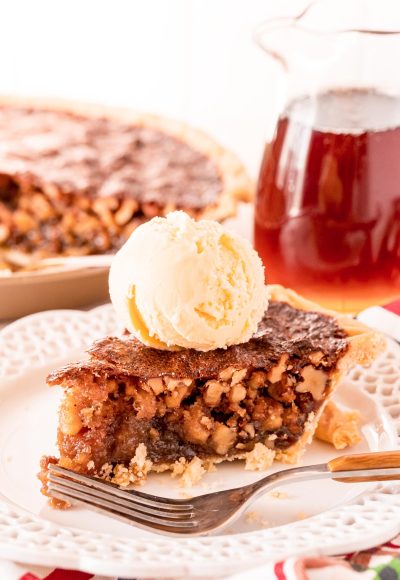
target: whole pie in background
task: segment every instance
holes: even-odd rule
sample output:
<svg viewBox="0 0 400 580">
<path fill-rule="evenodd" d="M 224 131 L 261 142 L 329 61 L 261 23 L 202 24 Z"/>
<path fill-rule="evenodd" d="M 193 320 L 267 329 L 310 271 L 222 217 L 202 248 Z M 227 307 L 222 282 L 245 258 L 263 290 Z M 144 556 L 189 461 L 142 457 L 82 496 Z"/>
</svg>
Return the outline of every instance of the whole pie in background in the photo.
<svg viewBox="0 0 400 580">
<path fill-rule="evenodd" d="M 237 201 L 252 199 L 252 185 L 243 166 L 235 155 L 218 145 L 207 135 L 184 124 L 154 116 L 137 114 L 131 111 L 63 102 L 50 102 L 2 98 L 0 102 L 0 268 L 10 268 L 10 261 L 23 264 L 23 256 L 44 257 L 59 255 L 82 255 L 114 252 L 122 245 L 137 226 L 156 215 L 164 215 L 175 209 L 182 209 L 193 217 L 222 220 L 235 214 Z"/>
</svg>

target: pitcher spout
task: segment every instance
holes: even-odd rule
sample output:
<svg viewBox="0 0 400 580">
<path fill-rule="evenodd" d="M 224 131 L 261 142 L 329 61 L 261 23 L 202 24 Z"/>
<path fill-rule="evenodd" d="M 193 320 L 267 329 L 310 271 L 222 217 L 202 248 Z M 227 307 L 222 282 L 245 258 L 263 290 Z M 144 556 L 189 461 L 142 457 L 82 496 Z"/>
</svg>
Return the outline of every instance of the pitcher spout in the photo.
<svg viewBox="0 0 400 580">
<path fill-rule="evenodd" d="M 349 0 L 345 3 L 339 3 L 335 0 L 314 0 L 300 12 L 294 15 L 272 18 L 259 25 L 254 32 L 255 43 L 287 72 L 296 66 L 318 69 L 325 68 L 353 53 L 363 44 L 363 37 L 375 36 L 375 40 L 381 43 L 380 51 L 388 50 L 390 42 L 389 37 L 400 35 L 400 15 L 398 9 L 393 13 L 399 16 L 389 20 L 385 17 L 377 18 L 376 0 Z M 390 13 L 390 6 L 396 3 L 395 0 L 381 0 L 379 4 L 380 12 L 384 14 Z"/>
</svg>

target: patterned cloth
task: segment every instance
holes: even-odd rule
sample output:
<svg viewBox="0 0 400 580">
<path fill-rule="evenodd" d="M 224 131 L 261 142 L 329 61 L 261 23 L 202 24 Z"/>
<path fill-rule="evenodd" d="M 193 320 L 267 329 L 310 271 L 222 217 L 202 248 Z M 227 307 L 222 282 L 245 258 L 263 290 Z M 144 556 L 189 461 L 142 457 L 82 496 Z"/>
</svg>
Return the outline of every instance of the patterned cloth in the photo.
<svg viewBox="0 0 400 580">
<path fill-rule="evenodd" d="M 263 566 L 232 576 L 226 577 L 224 580 L 279 580 L 400 580 L 400 535 L 394 539 L 381 546 L 364 551 L 333 558 L 322 557 L 290 558 L 284 561 L 267 563 Z M 0 562 L 0 580 L 128 580 L 115 577 L 108 578 L 77 571 L 57 569 L 53 570 L 46 568 L 34 566 L 27 566 L 6 562 Z M 130 580 L 139 580 L 132 577 Z"/>
<path fill-rule="evenodd" d="M 393 540 L 375 548 L 338 557 L 325 557 L 289 558 L 285 561 L 273 562 L 259 568 L 229 577 L 229 580 L 275 580 L 376 580 L 400 580 L 400 535 Z"/>
</svg>

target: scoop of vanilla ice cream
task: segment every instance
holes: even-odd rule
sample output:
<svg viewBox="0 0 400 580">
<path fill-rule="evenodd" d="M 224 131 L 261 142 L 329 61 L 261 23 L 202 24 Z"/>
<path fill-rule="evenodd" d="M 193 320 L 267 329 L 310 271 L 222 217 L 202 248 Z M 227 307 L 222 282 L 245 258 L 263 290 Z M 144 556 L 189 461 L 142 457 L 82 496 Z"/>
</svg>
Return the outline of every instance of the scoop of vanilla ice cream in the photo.
<svg viewBox="0 0 400 580">
<path fill-rule="evenodd" d="M 191 348 L 206 351 L 248 341 L 255 331 L 268 305 L 267 289 L 264 283 L 264 268 L 258 255 L 249 242 L 237 235 L 226 230 L 217 222 L 205 220 L 195 221 L 182 211 L 176 211 L 163 218 L 157 217 L 137 228 L 117 254 L 112 263 L 109 279 L 110 297 L 120 322 L 142 342 L 151 347 L 173 350 L 177 347 Z"/>
</svg>

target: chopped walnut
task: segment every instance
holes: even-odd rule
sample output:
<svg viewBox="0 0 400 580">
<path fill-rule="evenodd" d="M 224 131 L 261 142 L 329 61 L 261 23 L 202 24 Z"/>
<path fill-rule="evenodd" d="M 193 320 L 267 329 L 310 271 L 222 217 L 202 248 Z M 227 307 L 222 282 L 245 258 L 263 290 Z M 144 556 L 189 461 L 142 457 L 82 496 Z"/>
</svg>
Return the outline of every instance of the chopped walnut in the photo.
<svg viewBox="0 0 400 580">
<path fill-rule="evenodd" d="M 93 203 L 93 210 L 100 218 L 110 231 L 115 232 L 116 230 L 115 224 L 114 217 L 108 206 L 107 201 L 107 197 L 102 199 L 96 199 Z"/>
<path fill-rule="evenodd" d="M 172 390 L 182 385 L 189 386 L 194 382 L 190 379 L 176 379 L 165 375 L 164 380 L 168 390 Z"/>
<path fill-rule="evenodd" d="M 278 364 L 271 368 L 269 372 L 267 374 L 267 378 L 271 383 L 275 383 L 281 380 L 283 374 L 286 370 L 286 364 L 288 359 L 288 355 L 287 354 L 283 354 L 280 359 L 278 363 Z"/>
<path fill-rule="evenodd" d="M 231 389 L 228 396 L 230 402 L 235 403 L 237 403 L 245 399 L 246 395 L 246 388 L 241 384 L 235 384 Z"/>
<path fill-rule="evenodd" d="M 210 436 L 211 432 L 211 425 L 206 425 L 202 422 L 205 412 L 200 404 L 196 403 L 183 412 L 183 429 L 186 440 L 196 444 L 205 444 Z"/>
<path fill-rule="evenodd" d="M 114 216 L 115 223 L 120 226 L 126 225 L 130 221 L 134 214 L 138 209 L 138 204 L 135 200 L 131 199 L 124 199 L 121 204 L 121 206 Z"/>
<path fill-rule="evenodd" d="M 165 396 L 165 403 L 168 408 L 175 408 L 179 407 L 183 399 L 188 395 L 189 391 L 189 387 L 185 385 L 181 384 L 181 386 L 179 386 Z"/>
<path fill-rule="evenodd" d="M 62 405 L 60 409 L 59 422 L 59 427 L 62 433 L 70 436 L 78 434 L 82 428 L 83 424 L 78 411 L 77 406 L 72 397 L 67 396 Z"/>
<path fill-rule="evenodd" d="M 203 416 L 200 420 L 200 423 L 209 429 L 211 429 L 213 423 L 211 418 L 207 416 Z"/>
<path fill-rule="evenodd" d="M 260 387 L 264 386 L 267 379 L 267 374 L 265 371 L 259 370 L 258 371 L 254 371 L 247 382 L 247 385 L 252 389 L 256 389 Z"/>
<path fill-rule="evenodd" d="M 233 367 L 227 367 L 226 369 L 222 370 L 219 374 L 219 379 L 221 379 L 223 381 L 229 381 L 232 377 L 236 369 Z"/>
<path fill-rule="evenodd" d="M 222 423 L 216 422 L 214 431 L 211 438 L 211 444 L 215 452 L 220 455 L 225 455 L 233 445 L 236 439 L 236 435 L 234 431 Z"/>
<path fill-rule="evenodd" d="M 220 382 L 216 380 L 210 380 L 205 383 L 205 388 L 203 397 L 205 402 L 208 406 L 213 407 L 219 405 L 221 400 L 221 397 L 224 391 L 224 385 Z"/>
<path fill-rule="evenodd" d="M 318 401 L 322 399 L 325 388 L 327 383 L 328 377 L 324 371 L 317 369 L 310 365 L 306 365 L 302 370 L 300 374 L 303 379 L 303 382 L 300 382 L 296 387 L 296 391 L 300 393 L 309 392 L 311 393 L 314 399 Z"/>
<path fill-rule="evenodd" d="M 154 393 L 156 395 L 158 395 L 164 391 L 164 384 L 162 378 L 158 377 L 156 378 L 151 378 L 147 380 L 147 383 Z"/>
<path fill-rule="evenodd" d="M 235 371 L 232 376 L 231 383 L 233 385 L 235 385 L 241 382 L 245 377 L 247 373 L 247 369 L 240 369 L 242 370 Z"/>
<path fill-rule="evenodd" d="M 246 431 L 250 437 L 250 438 L 254 438 L 255 434 L 255 429 L 253 424 L 252 423 L 248 423 L 244 428 L 244 431 Z"/>
</svg>

